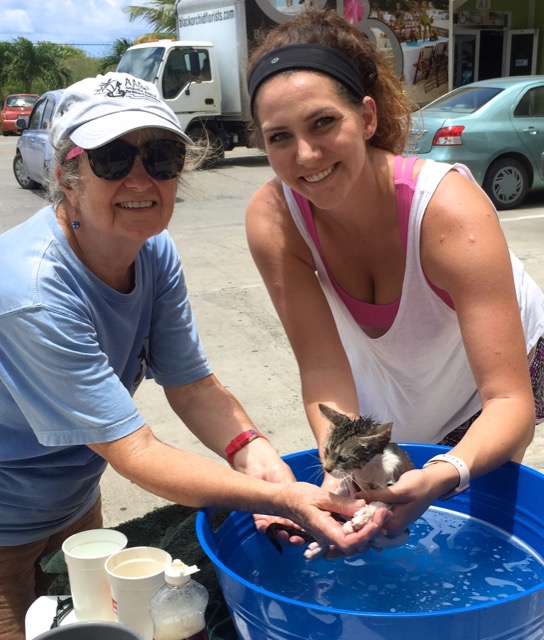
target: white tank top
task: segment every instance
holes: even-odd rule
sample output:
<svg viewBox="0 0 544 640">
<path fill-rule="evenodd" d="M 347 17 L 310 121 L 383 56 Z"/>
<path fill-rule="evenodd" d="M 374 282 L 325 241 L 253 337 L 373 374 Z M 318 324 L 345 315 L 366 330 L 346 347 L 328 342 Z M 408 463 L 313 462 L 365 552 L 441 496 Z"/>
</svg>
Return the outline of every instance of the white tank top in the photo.
<svg viewBox="0 0 544 640">
<path fill-rule="evenodd" d="M 284 194 L 295 224 L 311 250 L 320 284 L 331 308 L 343 346 L 349 360 L 357 391 L 360 413 L 374 416 L 379 421 L 393 421 L 393 441 L 436 443 L 482 408 L 463 345 L 456 313 L 431 288 L 424 275 L 419 253 L 421 224 L 428 202 L 445 174 L 454 168 L 474 180 L 466 166 L 426 161 L 419 175 L 410 211 L 406 265 L 399 309 L 391 328 L 380 338 L 369 338 L 353 318 L 332 285 L 321 257 L 310 236 L 297 203 L 289 187 L 283 185 Z M 511 253 L 512 264 L 528 352 L 544 332 L 544 295 L 525 271 L 520 261 Z"/>
</svg>

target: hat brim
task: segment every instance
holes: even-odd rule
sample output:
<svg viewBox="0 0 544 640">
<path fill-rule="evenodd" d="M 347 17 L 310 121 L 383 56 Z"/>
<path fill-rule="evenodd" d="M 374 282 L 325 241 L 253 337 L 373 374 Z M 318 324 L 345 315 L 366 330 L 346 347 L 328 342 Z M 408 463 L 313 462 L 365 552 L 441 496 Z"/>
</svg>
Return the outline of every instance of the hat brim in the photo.
<svg viewBox="0 0 544 640">
<path fill-rule="evenodd" d="M 158 115 L 143 111 L 137 111 L 131 112 L 121 111 L 100 117 L 85 123 L 73 131 L 69 136 L 74 143 L 84 149 L 93 149 L 101 146 L 132 131 L 148 128 L 160 128 L 170 131 L 175 134 L 182 140 L 188 144 L 193 144 L 192 140 L 182 131 L 180 126 Z"/>
</svg>

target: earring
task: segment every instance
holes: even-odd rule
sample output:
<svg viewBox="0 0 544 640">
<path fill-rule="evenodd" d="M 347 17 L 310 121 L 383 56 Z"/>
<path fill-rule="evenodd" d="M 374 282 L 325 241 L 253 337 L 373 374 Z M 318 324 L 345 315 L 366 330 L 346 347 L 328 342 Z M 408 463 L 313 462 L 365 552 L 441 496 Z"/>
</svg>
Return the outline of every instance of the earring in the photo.
<svg viewBox="0 0 544 640">
<path fill-rule="evenodd" d="M 78 220 L 73 220 L 71 223 L 72 228 L 74 229 L 78 229 L 80 228 L 81 224 Z"/>
</svg>

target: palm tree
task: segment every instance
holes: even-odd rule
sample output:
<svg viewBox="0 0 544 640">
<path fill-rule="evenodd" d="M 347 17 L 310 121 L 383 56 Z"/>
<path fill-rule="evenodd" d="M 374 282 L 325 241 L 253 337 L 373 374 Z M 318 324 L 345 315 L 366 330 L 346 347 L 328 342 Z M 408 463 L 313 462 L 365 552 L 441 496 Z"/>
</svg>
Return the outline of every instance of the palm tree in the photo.
<svg viewBox="0 0 544 640">
<path fill-rule="evenodd" d="M 7 67 L 5 71 L 8 79 L 22 84 L 24 92 L 31 92 L 33 82 L 37 79 L 42 79 L 46 85 L 57 87 L 67 86 L 71 80 L 71 71 L 62 63 L 62 59 L 66 54 L 59 45 L 46 41 L 33 45 L 31 41 L 22 37 L 17 37 L 6 52 Z"/>
<path fill-rule="evenodd" d="M 99 69 L 101 74 L 110 69 L 110 67 L 116 68 L 124 53 L 133 43 L 129 40 L 125 38 L 117 38 L 113 44 L 110 53 L 105 57 L 101 59 Z"/>
<path fill-rule="evenodd" d="M 158 32 L 165 37 L 176 37 L 177 18 L 176 13 L 176 0 L 149 0 L 144 6 L 127 6 L 122 9 L 127 14 L 131 22 L 139 19 L 143 20 L 151 25 L 154 32 Z"/>
</svg>

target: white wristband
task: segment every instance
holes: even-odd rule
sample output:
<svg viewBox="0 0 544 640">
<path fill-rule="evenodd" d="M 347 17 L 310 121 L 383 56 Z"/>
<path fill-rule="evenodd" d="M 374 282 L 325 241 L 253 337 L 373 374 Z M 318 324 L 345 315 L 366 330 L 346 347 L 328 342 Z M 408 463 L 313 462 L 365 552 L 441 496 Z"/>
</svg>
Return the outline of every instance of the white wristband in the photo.
<svg viewBox="0 0 544 640">
<path fill-rule="evenodd" d="M 464 461 L 454 455 L 448 454 L 440 454 L 435 456 L 423 465 L 423 468 L 438 462 L 447 462 L 455 467 L 459 474 L 459 485 L 441 497 L 441 500 L 445 500 L 466 490 L 470 484 L 470 473 L 468 468 Z"/>
</svg>

